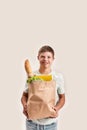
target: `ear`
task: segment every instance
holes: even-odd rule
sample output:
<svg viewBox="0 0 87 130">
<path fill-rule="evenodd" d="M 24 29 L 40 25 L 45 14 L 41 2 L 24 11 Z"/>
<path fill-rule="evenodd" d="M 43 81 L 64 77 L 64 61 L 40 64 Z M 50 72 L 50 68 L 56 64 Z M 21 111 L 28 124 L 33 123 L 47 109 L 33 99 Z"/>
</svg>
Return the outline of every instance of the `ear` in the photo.
<svg viewBox="0 0 87 130">
<path fill-rule="evenodd" d="M 53 60 L 55 60 L 55 57 L 53 57 Z"/>
<path fill-rule="evenodd" d="M 37 56 L 38 61 L 39 60 L 39 56 Z"/>
</svg>

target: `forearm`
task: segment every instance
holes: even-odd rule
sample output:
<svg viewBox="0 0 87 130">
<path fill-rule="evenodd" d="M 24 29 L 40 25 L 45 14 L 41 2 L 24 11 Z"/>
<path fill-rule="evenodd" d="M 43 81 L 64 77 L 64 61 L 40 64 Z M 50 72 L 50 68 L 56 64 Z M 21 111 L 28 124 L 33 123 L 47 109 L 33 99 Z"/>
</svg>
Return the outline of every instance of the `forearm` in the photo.
<svg viewBox="0 0 87 130">
<path fill-rule="evenodd" d="M 21 97 L 21 102 L 23 106 L 27 103 L 28 95 L 28 93 L 23 92 L 22 99 Z"/>
<path fill-rule="evenodd" d="M 55 107 L 56 107 L 57 112 L 58 111 L 64 106 L 65 102 L 65 94 L 60 94 L 59 96 L 59 100 Z"/>
</svg>

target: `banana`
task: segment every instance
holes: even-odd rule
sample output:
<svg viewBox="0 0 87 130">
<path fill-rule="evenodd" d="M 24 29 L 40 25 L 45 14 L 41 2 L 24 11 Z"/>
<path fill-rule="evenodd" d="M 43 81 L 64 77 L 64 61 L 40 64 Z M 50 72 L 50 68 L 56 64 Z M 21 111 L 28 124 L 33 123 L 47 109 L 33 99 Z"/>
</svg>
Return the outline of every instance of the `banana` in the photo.
<svg viewBox="0 0 87 130">
<path fill-rule="evenodd" d="M 48 81 L 52 80 L 52 75 L 39 75 L 35 76 L 43 80 Z"/>
</svg>

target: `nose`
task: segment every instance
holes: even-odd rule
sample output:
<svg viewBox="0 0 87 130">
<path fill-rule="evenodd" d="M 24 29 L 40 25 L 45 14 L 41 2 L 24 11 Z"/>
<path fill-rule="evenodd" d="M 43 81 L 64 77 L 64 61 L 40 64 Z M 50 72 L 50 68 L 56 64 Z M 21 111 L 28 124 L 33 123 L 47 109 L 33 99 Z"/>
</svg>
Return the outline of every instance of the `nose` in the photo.
<svg viewBox="0 0 87 130">
<path fill-rule="evenodd" d="M 44 57 L 44 60 L 47 61 L 49 59 L 46 57 Z"/>
</svg>

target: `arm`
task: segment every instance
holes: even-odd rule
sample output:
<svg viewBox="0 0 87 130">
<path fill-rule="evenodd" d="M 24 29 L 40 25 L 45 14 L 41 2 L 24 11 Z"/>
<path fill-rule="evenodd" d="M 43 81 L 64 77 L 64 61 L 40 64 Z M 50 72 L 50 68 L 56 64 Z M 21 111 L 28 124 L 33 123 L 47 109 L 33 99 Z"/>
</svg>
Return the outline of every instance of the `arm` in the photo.
<svg viewBox="0 0 87 130">
<path fill-rule="evenodd" d="M 28 117 L 27 110 L 27 105 L 28 93 L 23 92 L 21 99 L 21 102 L 23 106 L 23 112 L 26 117 Z"/>
<path fill-rule="evenodd" d="M 59 99 L 58 103 L 52 108 L 56 111 L 56 115 L 54 116 L 51 117 L 57 117 L 58 115 L 59 110 L 64 106 L 65 102 L 65 94 L 59 94 Z"/>
<path fill-rule="evenodd" d="M 65 103 L 65 94 L 59 94 L 59 100 L 57 104 L 56 104 L 54 108 L 57 112 L 58 111 L 62 108 Z"/>
<path fill-rule="evenodd" d="M 57 103 L 54 107 L 54 110 L 58 113 L 59 110 L 64 106 L 65 102 L 65 95 L 64 91 L 65 93 L 64 88 L 64 78 L 62 74 L 60 72 L 59 77 L 58 79 L 57 77 L 57 86 L 58 84 L 57 89 L 57 93 L 59 97 L 59 101 Z"/>
</svg>

